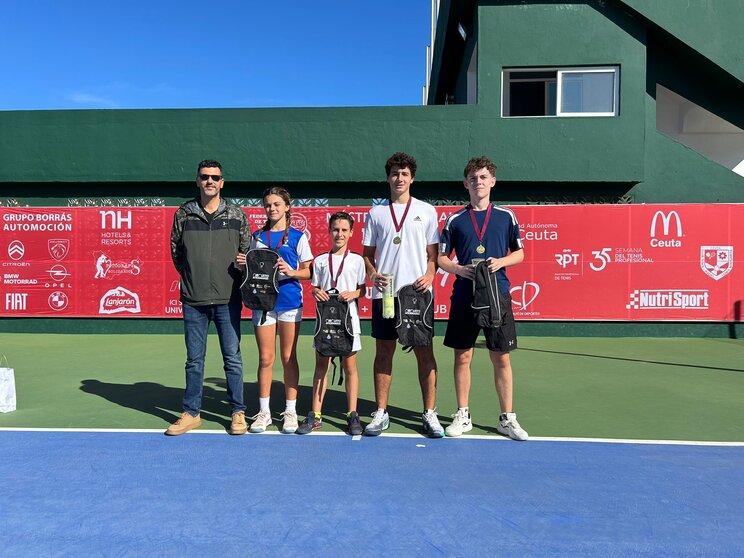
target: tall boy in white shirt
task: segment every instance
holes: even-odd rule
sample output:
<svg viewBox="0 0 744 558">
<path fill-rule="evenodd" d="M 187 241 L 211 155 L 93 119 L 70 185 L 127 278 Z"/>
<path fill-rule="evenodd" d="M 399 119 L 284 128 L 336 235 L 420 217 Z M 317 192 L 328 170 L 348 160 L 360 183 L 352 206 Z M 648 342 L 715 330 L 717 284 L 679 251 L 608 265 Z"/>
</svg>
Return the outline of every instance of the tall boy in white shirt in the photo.
<svg viewBox="0 0 744 558">
<path fill-rule="evenodd" d="M 436 271 L 437 250 L 439 239 L 438 220 L 434 206 L 411 197 L 410 190 L 417 168 L 415 159 L 406 153 L 397 152 L 388 159 L 385 166 L 390 198 L 385 203 L 372 207 L 366 218 L 363 242 L 363 254 L 368 274 L 373 283 L 372 300 L 372 335 L 376 340 L 376 354 L 374 362 L 374 380 L 377 409 L 370 424 L 364 430 L 365 435 L 376 436 L 389 427 L 387 407 L 392 377 L 392 365 L 397 339 L 395 318 L 382 318 L 382 291 L 387 284 L 386 274 L 393 274 L 396 293 L 404 285 L 411 284 L 419 291 L 431 290 Z M 435 411 L 437 367 L 432 346 L 413 347 L 416 356 L 424 411 L 422 416 L 424 432 L 431 437 L 441 437 L 445 435 Z"/>
</svg>

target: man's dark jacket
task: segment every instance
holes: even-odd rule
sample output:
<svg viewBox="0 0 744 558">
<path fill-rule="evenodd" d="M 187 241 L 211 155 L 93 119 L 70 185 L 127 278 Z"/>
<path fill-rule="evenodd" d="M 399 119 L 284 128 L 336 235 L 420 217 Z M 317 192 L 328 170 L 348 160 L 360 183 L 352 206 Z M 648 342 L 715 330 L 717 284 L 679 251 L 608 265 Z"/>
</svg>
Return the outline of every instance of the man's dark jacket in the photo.
<svg viewBox="0 0 744 558">
<path fill-rule="evenodd" d="M 235 263 L 235 258 L 238 252 L 244 253 L 248 251 L 251 235 L 250 227 L 246 215 L 240 207 L 227 203 L 222 198 L 210 224 L 197 198 L 181 205 L 175 214 L 171 232 L 171 256 L 176 269 L 181 277 L 180 297 L 181 302 L 194 306 L 217 304 L 226 304 L 240 299 L 239 287 L 242 280 L 241 272 Z"/>
</svg>

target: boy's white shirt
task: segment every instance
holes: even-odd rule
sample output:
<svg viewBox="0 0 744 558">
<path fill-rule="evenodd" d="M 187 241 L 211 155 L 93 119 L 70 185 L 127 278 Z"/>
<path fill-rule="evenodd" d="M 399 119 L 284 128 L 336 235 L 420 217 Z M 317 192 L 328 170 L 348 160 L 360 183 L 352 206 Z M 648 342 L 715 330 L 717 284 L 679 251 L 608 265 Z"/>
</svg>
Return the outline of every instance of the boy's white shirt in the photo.
<svg viewBox="0 0 744 558">
<path fill-rule="evenodd" d="M 366 218 L 363 239 L 363 246 L 372 246 L 376 247 L 375 260 L 377 273 L 393 273 L 396 293 L 403 285 L 411 284 L 428 271 L 428 261 L 426 247 L 430 245 L 438 245 L 440 239 L 437 213 L 433 206 L 411 196 L 411 205 L 400 233 L 396 233 L 389 207 L 389 201 L 371 208 Z M 399 224 L 405 210 L 406 204 L 393 204 L 393 209 Z M 382 298 L 382 293 L 372 286 L 372 298 Z M 395 244 L 392 240 L 397 236 L 401 236 L 401 244 Z"/>
<path fill-rule="evenodd" d="M 359 285 L 364 285 L 366 281 L 366 272 L 363 258 L 358 254 L 349 252 L 344 263 L 342 273 L 338 274 L 344 255 L 333 255 L 333 269 L 334 275 L 338 275 L 336 289 L 340 292 L 357 290 Z M 326 252 L 316 257 L 313 263 L 313 273 L 311 284 L 326 291 L 331 289 L 331 279 L 328 262 L 329 254 Z M 349 303 L 349 311 L 352 321 L 352 330 L 354 334 L 361 334 L 360 322 L 357 304 Z"/>
</svg>

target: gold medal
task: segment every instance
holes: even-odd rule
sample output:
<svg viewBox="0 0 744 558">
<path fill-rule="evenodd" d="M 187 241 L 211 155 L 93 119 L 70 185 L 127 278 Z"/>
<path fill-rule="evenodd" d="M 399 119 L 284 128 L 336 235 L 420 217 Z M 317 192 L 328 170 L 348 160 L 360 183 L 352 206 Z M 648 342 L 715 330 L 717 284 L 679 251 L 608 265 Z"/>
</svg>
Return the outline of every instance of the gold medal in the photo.
<svg viewBox="0 0 744 558">
<path fill-rule="evenodd" d="M 393 243 L 396 245 L 401 245 L 401 237 L 397 235 L 399 235 L 410 208 L 412 198 L 410 196 L 406 202 L 406 206 L 401 219 L 400 224 L 397 219 L 393 207 L 392 199 L 388 205 L 390 213 L 392 222 L 393 222 L 396 235 L 393 239 Z"/>
<path fill-rule="evenodd" d="M 467 207 L 479 244 L 476 249 L 477 254 L 484 254 L 486 250 L 485 246 L 482 244 L 490 219 L 493 206 L 489 202 L 482 228 L 478 228 L 477 220 L 475 216 L 475 212 L 472 205 L 470 203 Z"/>
</svg>

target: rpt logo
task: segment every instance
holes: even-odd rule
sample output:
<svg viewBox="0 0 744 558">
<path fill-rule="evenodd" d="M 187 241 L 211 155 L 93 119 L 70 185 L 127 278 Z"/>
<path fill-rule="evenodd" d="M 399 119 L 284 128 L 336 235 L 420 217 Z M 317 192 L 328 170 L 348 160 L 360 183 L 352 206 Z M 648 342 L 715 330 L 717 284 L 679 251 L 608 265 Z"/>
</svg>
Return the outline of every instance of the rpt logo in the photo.
<svg viewBox="0 0 744 558">
<path fill-rule="evenodd" d="M 555 259 L 559 266 L 560 266 L 565 270 L 569 265 L 574 266 L 578 266 L 579 262 L 580 253 L 575 253 L 570 250 L 572 249 L 565 249 L 560 253 L 554 254 Z"/>
<path fill-rule="evenodd" d="M 653 247 L 672 248 L 681 247 L 681 237 L 683 236 L 681 219 L 676 210 L 672 210 L 668 214 L 658 209 L 651 220 L 650 231 L 650 245 Z M 677 227 L 672 228 L 673 222 Z"/>
</svg>

